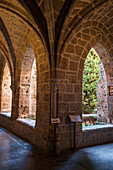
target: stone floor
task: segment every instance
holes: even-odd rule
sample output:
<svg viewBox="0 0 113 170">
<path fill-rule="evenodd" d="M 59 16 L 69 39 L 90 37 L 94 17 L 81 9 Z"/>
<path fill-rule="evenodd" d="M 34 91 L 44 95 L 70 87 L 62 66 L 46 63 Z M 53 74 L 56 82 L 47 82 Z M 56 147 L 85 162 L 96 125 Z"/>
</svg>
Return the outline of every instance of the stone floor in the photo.
<svg viewBox="0 0 113 170">
<path fill-rule="evenodd" d="M 35 147 L 16 136 L 12 134 L 6 130 L 2 128 L 0 128 L 0 170 L 113 170 L 113 145 L 112 143 L 108 144 L 91 147 L 82 149 L 76 152 L 68 151 L 70 152 L 63 152 L 59 155 L 55 156 L 42 152 L 41 152 L 35 148 Z"/>
</svg>

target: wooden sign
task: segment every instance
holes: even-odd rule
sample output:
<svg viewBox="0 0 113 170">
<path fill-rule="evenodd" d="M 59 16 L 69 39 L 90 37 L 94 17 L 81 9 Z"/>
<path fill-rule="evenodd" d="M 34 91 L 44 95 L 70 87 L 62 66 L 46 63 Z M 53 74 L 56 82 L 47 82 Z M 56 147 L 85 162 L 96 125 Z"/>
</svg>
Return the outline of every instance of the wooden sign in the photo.
<svg viewBox="0 0 113 170">
<path fill-rule="evenodd" d="M 69 116 L 71 120 L 71 122 L 82 122 L 81 117 L 78 115 L 69 115 Z"/>
<path fill-rule="evenodd" d="M 61 123 L 60 120 L 60 118 L 51 118 L 51 123 L 56 124 Z"/>
<path fill-rule="evenodd" d="M 113 96 L 113 86 L 109 86 L 109 96 Z"/>
</svg>

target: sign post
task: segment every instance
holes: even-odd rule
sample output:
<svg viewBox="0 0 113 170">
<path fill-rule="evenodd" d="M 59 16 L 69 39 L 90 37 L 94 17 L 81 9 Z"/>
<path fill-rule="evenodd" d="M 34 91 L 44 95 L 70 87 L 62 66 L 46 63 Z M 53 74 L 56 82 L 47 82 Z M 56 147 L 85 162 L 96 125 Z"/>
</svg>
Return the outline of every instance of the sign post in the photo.
<svg viewBox="0 0 113 170">
<path fill-rule="evenodd" d="M 79 115 L 69 115 L 71 122 L 74 123 L 73 137 L 73 150 L 77 149 L 76 148 L 76 129 L 75 131 L 76 127 L 76 123 L 78 122 L 82 122 L 82 121 Z"/>
<path fill-rule="evenodd" d="M 53 152 L 55 156 L 56 154 L 56 125 L 60 123 L 61 123 L 60 120 L 60 118 L 51 118 L 51 123 L 54 124 L 54 147 Z"/>
</svg>

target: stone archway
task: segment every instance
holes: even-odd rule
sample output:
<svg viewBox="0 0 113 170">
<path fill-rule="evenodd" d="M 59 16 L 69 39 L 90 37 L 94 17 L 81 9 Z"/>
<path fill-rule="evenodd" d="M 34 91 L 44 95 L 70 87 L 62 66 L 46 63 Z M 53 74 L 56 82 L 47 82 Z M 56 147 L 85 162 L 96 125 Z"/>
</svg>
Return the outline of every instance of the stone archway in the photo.
<svg viewBox="0 0 113 170">
<path fill-rule="evenodd" d="M 83 126 L 86 126 L 98 124 L 104 124 L 109 122 L 108 119 L 108 99 L 107 80 L 106 75 L 103 64 L 99 56 L 94 49 L 92 47 L 88 54 L 84 63 L 84 67 L 82 85 L 82 116 Z"/>
<path fill-rule="evenodd" d="M 88 28 L 87 33 L 88 34 L 84 34 L 84 29 L 86 29 L 82 27 L 82 29 L 76 34 L 75 35 L 73 31 L 73 36 L 68 39 L 67 42 L 63 48 L 61 55 L 60 63 L 56 74 L 58 79 L 62 80 L 62 83 L 59 88 L 59 110 L 62 121 L 66 128 L 68 127 L 68 116 L 69 114 L 78 115 L 82 118 L 82 78 L 84 67 L 84 63 L 87 56 L 87 55 L 92 47 L 93 47 L 98 54 L 103 64 L 105 70 L 107 81 L 107 86 L 110 86 L 108 85 L 113 83 L 111 82 L 110 81 L 110 73 L 112 66 L 112 62 L 110 54 L 110 50 L 111 48 L 110 43 L 105 41 L 103 43 L 103 39 L 104 35 L 101 35 L 98 30 L 97 33 L 95 27 L 91 28 Z M 112 103 L 110 103 L 112 98 L 107 95 L 108 99 L 108 114 L 106 113 L 107 117 L 109 117 L 109 114 L 112 113 L 110 110 Z M 78 123 L 76 126 L 76 131 L 78 132 L 82 132 L 82 123 Z M 65 134 L 65 128 L 61 135 L 59 134 L 60 138 L 61 137 L 61 141 L 63 137 L 62 138 L 63 134 L 65 139 L 69 130 L 68 132 L 67 130 Z M 62 125 L 58 125 L 60 126 L 58 127 L 62 129 Z M 65 143 L 63 143 L 63 147 L 66 147 Z M 70 142 L 69 139 L 68 142 Z"/>
<path fill-rule="evenodd" d="M 11 114 L 12 100 L 12 92 L 10 86 L 11 88 L 11 76 L 8 64 L 6 61 L 3 73 L 2 84 L 2 88 L 1 103 L 1 112 L 4 113 L 8 113 L 8 111 L 10 115 Z"/>
<path fill-rule="evenodd" d="M 36 84 L 37 80 L 36 67 L 36 63 L 34 53 L 30 45 L 29 45 L 26 52 L 24 57 L 23 60 L 21 71 L 20 82 L 20 89 L 19 106 L 19 118 L 30 118 L 36 119 Z"/>
</svg>

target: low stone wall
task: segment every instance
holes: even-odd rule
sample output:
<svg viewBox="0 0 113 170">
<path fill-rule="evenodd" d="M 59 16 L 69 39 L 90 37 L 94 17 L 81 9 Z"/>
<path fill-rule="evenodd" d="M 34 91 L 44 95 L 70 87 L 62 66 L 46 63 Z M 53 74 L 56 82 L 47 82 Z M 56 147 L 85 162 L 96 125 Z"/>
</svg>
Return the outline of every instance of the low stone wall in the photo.
<svg viewBox="0 0 113 170">
<path fill-rule="evenodd" d="M 15 134 L 28 141 L 31 143 L 35 144 L 35 140 L 33 140 L 34 138 L 34 128 L 30 126 L 23 122 L 23 123 L 17 120 L 15 120 L 11 118 L 4 115 L 0 115 L 0 126 L 2 126 L 2 127 L 7 129 Z"/>
<path fill-rule="evenodd" d="M 113 142 L 113 125 L 94 125 L 96 126 L 100 126 L 100 128 L 93 129 L 92 127 L 91 130 L 89 126 L 88 125 L 88 129 L 84 130 L 81 130 L 80 123 L 77 124 L 80 124 L 76 126 L 76 139 L 75 144 L 77 148 L 87 147 L 90 146 L 102 144 L 106 143 Z M 62 132 L 60 136 L 61 141 L 60 146 L 62 151 L 64 148 L 64 150 L 68 148 L 68 149 L 73 148 L 73 140 L 74 132 L 73 134 L 74 128 L 73 124 L 69 124 L 71 125 L 67 125 L 67 127 L 62 127 Z"/>
<path fill-rule="evenodd" d="M 48 151 L 47 143 L 44 141 L 41 135 L 42 135 L 34 126 L 34 128 L 26 123 L 18 120 L 15 120 L 10 117 L 8 117 L 4 115 L 0 115 L 0 126 L 8 130 L 16 135 L 20 137 L 26 141 L 34 145 L 39 146 L 37 147 L 41 150 L 44 150 Z"/>
<path fill-rule="evenodd" d="M 78 134 L 77 137 L 77 146 L 78 148 L 90 146 L 102 144 L 106 143 L 113 142 L 113 127 L 105 127 L 107 128 L 92 129 L 84 130 L 82 131 L 82 135 Z"/>
<path fill-rule="evenodd" d="M 34 128 L 23 122 L 18 121 L 4 115 L 0 115 L 0 126 L 7 129 L 13 133 L 17 135 L 23 139 L 39 147 L 39 149 L 48 150 L 49 150 L 49 142 L 48 144 L 46 140 L 45 144 L 40 133 L 37 128 Z M 103 128 L 93 129 L 82 130 L 82 125 L 81 123 L 77 123 L 76 126 L 76 147 L 79 148 L 90 146 L 107 143 L 112 142 L 113 142 L 113 126 L 109 127 L 108 126 Z M 58 152 L 59 151 L 64 150 L 69 150 L 67 149 L 73 148 L 73 132 L 74 128 L 73 124 L 67 124 L 66 126 L 60 125 L 61 126 L 57 126 L 57 143 L 56 143 Z M 101 126 L 102 128 L 102 125 Z"/>
</svg>

